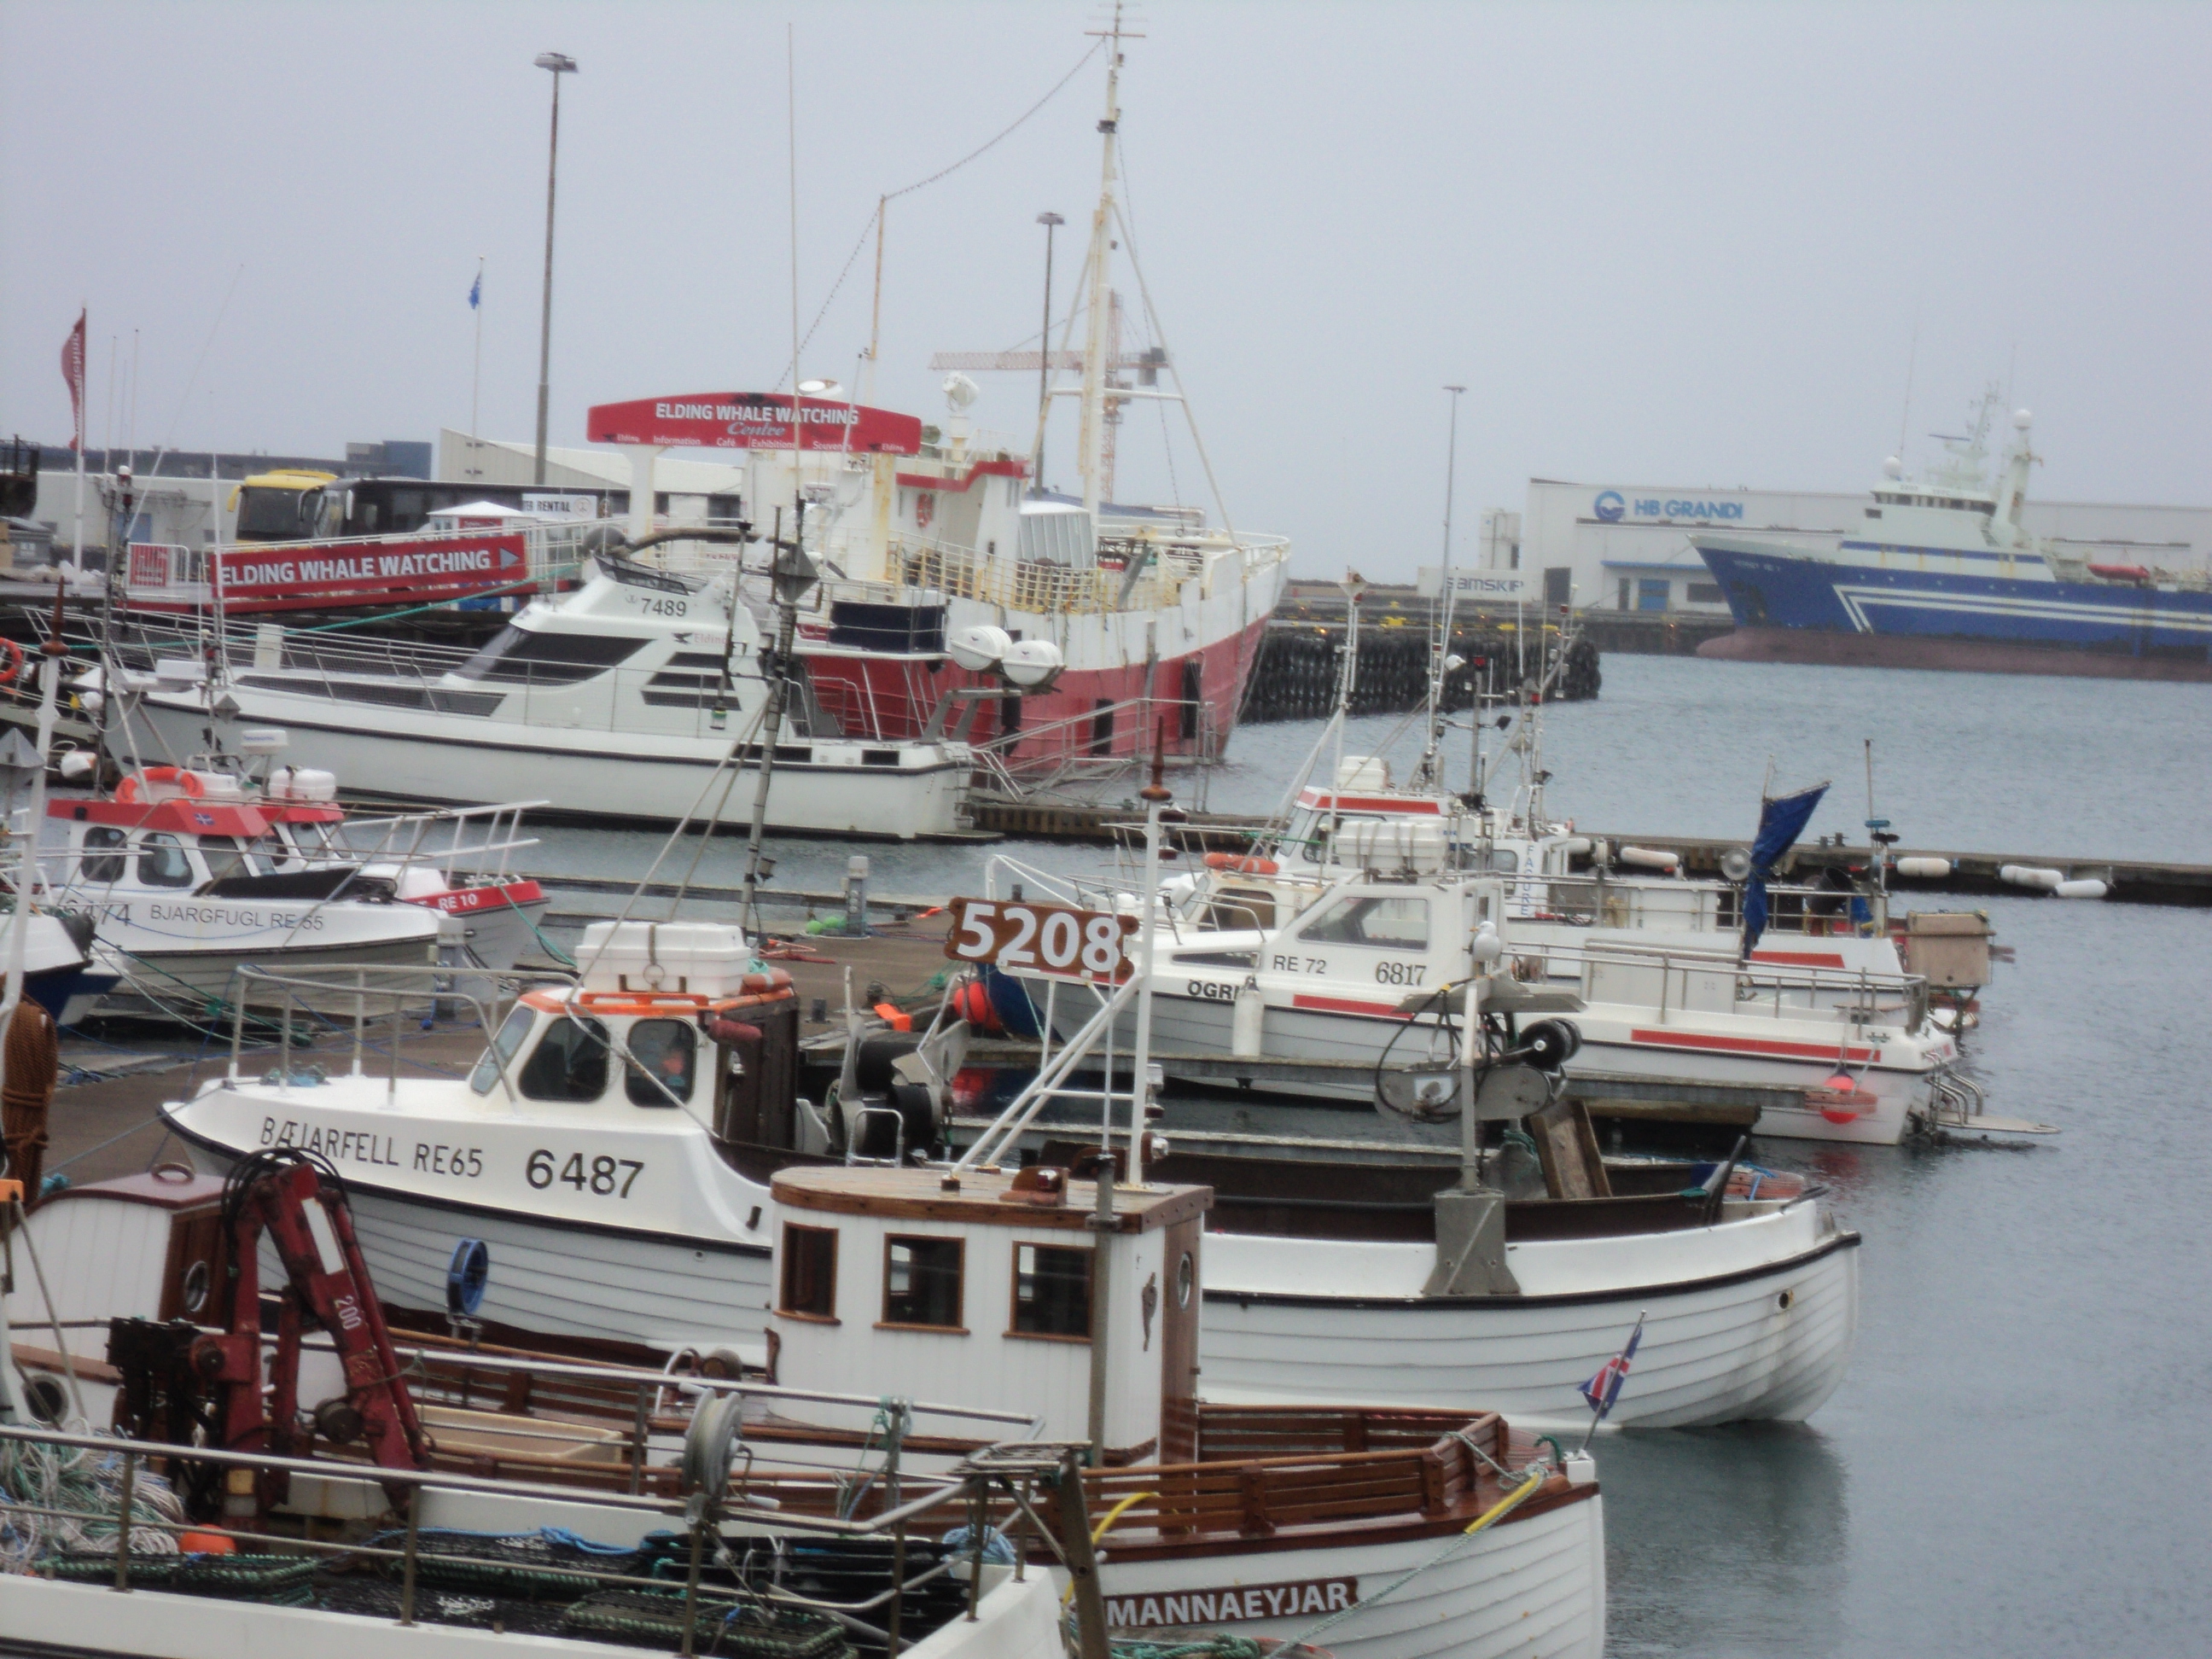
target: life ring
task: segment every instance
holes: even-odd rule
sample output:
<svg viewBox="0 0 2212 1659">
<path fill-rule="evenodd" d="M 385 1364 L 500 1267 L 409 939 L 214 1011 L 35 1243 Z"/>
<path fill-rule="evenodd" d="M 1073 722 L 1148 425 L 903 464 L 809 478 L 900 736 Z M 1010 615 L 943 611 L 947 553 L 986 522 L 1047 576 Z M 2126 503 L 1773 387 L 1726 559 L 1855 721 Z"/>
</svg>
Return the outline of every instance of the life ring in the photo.
<svg viewBox="0 0 2212 1659">
<path fill-rule="evenodd" d="M 126 775 L 117 787 L 114 798 L 118 804 L 135 804 L 141 800 L 143 793 L 141 785 L 173 784 L 185 797 L 196 799 L 204 795 L 205 786 L 195 772 L 169 765 L 146 767 L 136 774 Z"/>
<path fill-rule="evenodd" d="M 9 684 L 18 677 L 24 665 L 25 654 L 21 646 L 11 640 L 0 639 L 0 650 L 4 650 L 8 659 L 7 666 L 0 672 L 0 685 Z"/>
<path fill-rule="evenodd" d="M 1279 866 L 1275 861 L 1256 855 L 1236 855 L 1220 851 L 1206 854 L 1204 862 L 1209 869 L 1257 875 L 1272 875 L 1279 872 Z"/>
<path fill-rule="evenodd" d="M 918 492 L 915 500 L 915 511 L 917 527 L 927 529 L 933 521 L 935 501 L 933 493 L 927 491 Z"/>
</svg>

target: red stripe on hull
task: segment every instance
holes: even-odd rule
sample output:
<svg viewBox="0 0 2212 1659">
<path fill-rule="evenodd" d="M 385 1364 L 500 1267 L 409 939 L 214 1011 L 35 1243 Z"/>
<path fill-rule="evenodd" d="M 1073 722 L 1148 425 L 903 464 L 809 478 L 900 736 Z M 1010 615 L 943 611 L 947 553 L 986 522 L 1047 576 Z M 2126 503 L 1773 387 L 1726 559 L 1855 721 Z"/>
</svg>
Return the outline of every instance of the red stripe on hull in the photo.
<svg viewBox="0 0 2212 1659">
<path fill-rule="evenodd" d="M 1291 1000 L 1294 1009 L 1388 1018 L 1409 1021 L 1413 1016 L 1401 1012 L 1395 1005 L 1295 993 Z"/>
<path fill-rule="evenodd" d="M 1668 1030 L 1632 1029 L 1631 1042 L 1656 1046 L 1778 1057 L 1821 1060 L 1839 1059 L 1873 1064 L 1881 1060 L 1881 1050 L 1854 1048 L 1839 1048 L 1832 1045 L 1733 1037 Z"/>
<path fill-rule="evenodd" d="M 1895 667 L 1955 672 L 2014 673 L 2160 681 L 2212 682 L 2212 661 L 2189 661 L 2124 656 L 2081 649 L 2014 642 L 1926 638 L 1768 627 L 1740 629 L 1699 644 L 1695 654 L 1709 659 L 1851 666 Z"/>
</svg>

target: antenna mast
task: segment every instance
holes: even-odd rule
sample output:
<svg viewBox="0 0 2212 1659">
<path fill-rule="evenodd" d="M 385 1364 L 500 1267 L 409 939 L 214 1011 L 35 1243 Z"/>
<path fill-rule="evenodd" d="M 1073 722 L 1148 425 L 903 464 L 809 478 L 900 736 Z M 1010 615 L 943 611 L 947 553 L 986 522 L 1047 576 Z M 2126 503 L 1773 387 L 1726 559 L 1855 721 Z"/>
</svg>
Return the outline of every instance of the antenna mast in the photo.
<svg viewBox="0 0 2212 1659">
<path fill-rule="evenodd" d="M 1444 686 L 1449 672 L 1450 634 L 1455 594 L 1452 577 L 1452 524 L 1455 481 L 1456 413 L 1459 398 L 1467 388 L 1455 385 L 1443 388 L 1450 394 L 1446 500 L 1443 520 L 1443 541 L 1437 606 L 1431 645 L 1427 740 L 1413 780 L 1417 787 L 1435 789 L 1441 784 L 1440 746 L 1444 721 Z M 1470 780 L 1470 789 L 1478 787 L 1479 781 Z M 1479 698 L 1474 714 L 1480 722 Z"/>
<path fill-rule="evenodd" d="M 1103 32 L 1109 44 L 1104 113 L 1097 125 L 1103 138 L 1102 179 L 1088 260 L 1090 283 L 1079 450 L 1085 507 L 1096 537 L 1103 493 L 1106 384 L 1119 341 L 1107 338 L 1115 314 L 1109 298 L 1111 234 L 1115 220 L 1115 191 L 1118 124 L 1118 73 L 1122 63 L 1121 46 L 1124 40 L 1143 38 L 1123 31 L 1121 0 L 1116 0 L 1111 27 Z"/>
</svg>

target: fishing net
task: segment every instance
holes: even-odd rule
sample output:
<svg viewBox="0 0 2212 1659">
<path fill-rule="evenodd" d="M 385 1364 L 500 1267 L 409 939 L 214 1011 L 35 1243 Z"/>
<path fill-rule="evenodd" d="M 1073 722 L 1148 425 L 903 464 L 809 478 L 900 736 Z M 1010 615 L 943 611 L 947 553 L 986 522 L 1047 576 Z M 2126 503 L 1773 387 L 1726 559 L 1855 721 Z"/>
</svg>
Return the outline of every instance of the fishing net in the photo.
<svg viewBox="0 0 2212 1659">
<path fill-rule="evenodd" d="M 106 1552 L 111 1560 L 119 1529 L 123 1460 L 116 1452 L 10 1441 L 0 1443 L 0 1571 L 28 1572 L 46 1555 Z M 184 1522 L 183 1506 L 167 1481 L 140 1466 L 133 1474 L 131 1553 L 174 1553 L 174 1534 L 151 1522 Z M 70 1511 L 67 1515 L 36 1514 L 33 1510 Z"/>
<path fill-rule="evenodd" d="M 417 1585 L 480 1596 L 526 1601 L 573 1600 L 596 1589 L 599 1574 L 637 1575 L 644 1552 L 633 1547 L 599 1544 L 566 1529 L 549 1528 L 523 1534 L 492 1534 L 426 1528 L 418 1531 Z M 373 1547 L 397 1550 L 404 1546 L 404 1532 L 391 1529 L 368 1540 Z M 403 1569 L 399 1561 L 385 1560 L 380 1571 L 396 1577 Z"/>
<path fill-rule="evenodd" d="M 691 1641 L 695 1653 L 732 1656 L 736 1659 L 853 1659 L 853 1650 L 842 1626 L 824 1616 L 799 1610 L 739 1603 L 702 1591 L 692 1613 Z M 599 1590 L 568 1607 L 562 1618 L 563 1631 L 577 1635 L 672 1650 L 683 1643 L 685 1597 L 679 1589 L 665 1591 L 623 1589 Z"/>
<path fill-rule="evenodd" d="M 312 1606 L 317 1564 L 312 1558 L 297 1556 L 199 1553 L 190 1554 L 143 1553 L 133 1550 L 127 1566 L 131 1587 L 290 1606 Z M 112 1583 L 117 1566 L 113 1554 L 71 1553 L 47 1556 L 35 1569 L 40 1576 L 77 1583 Z"/>
</svg>

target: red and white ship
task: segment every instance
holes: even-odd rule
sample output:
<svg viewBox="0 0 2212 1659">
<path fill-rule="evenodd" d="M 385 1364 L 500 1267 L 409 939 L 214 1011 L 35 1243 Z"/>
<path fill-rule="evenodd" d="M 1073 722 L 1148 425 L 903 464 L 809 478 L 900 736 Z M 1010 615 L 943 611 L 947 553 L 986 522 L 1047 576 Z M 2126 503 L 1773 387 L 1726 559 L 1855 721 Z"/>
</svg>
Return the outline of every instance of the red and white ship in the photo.
<svg viewBox="0 0 2212 1659">
<path fill-rule="evenodd" d="M 664 447 L 744 450 L 747 510 L 763 532 L 776 505 L 805 501 L 804 546 L 821 560 L 824 578 L 802 604 L 798 647 L 821 705 L 848 727 L 891 738 L 941 735 L 993 746 L 1019 771 L 1054 762 L 1153 753 L 1218 757 L 1230 737 L 1263 629 L 1288 576 L 1287 540 L 1207 523 L 1202 508 L 1127 507 L 1112 502 L 1116 428 L 1129 403 L 1184 400 L 1164 349 L 1123 355 L 1121 302 L 1110 283 L 1113 252 L 1131 243 L 1115 198 L 1119 54 L 1109 53 L 1102 183 L 1080 286 L 1085 298 L 1052 350 L 939 356 L 933 367 L 1022 370 L 1045 378 L 1035 441 L 1029 447 L 974 433 L 966 416 L 976 384 L 957 372 L 944 382 L 950 410 L 939 432 L 909 416 L 841 400 L 825 382 L 801 381 L 799 395 L 717 393 L 597 406 L 589 414 L 592 441 L 638 445 L 632 502 L 653 501 L 652 458 Z M 1049 396 L 1078 399 L 1080 496 L 1045 493 L 1036 483 Z M 1040 674 L 1000 673 L 995 660 L 1010 644 Z M 769 622 L 765 593 L 753 597 L 763 623 Z"/>
</svg>

